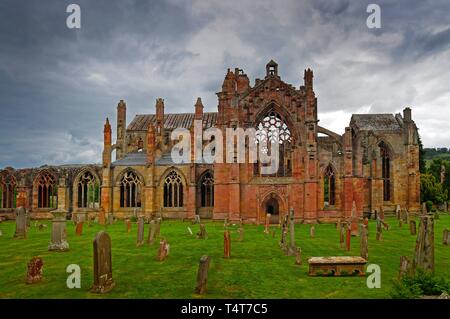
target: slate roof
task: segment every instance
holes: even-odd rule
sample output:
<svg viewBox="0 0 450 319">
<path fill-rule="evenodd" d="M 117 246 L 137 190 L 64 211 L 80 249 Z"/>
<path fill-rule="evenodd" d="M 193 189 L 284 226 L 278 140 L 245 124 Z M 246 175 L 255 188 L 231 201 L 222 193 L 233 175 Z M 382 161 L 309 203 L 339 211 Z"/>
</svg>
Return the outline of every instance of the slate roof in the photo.
<svg viewBox="0 0 450 319">
<path fill-rule="evenodd" d="M 194 113 L 170 113 L 164 115 L 164 128 L 171 130 L 178 128 L 185 128 L 189 129 L 194 121 Z M 150 123 L 155 124 L 156 120 L 155 114 L 142 114 L 140 115 L 136 115 L 132 122 L 128 125 L 127 130 L 134 131 L 147 131 Z M 203 115 L 203 128 L 206 129 L 214 126 L 216 122 L 217 118 L 217 112 L 205 112 Z"/>
<path fill-rule="evenodd" d="M 112 166 L 137 166 L 146 165 L 147 157 L 147 156 L 146 152 L 133 152 L 125 155 L 125 157 L 116 161 L 112 163 Z"/>
<path fill-rule="evenodd" d="M 351 120 L 350 125 L 355 128 L 359 130 L 385 131 L 391 131 L 398 130 L 402 128 L 398 118 L 391 114 L 353 114 Z"/>
</svg>

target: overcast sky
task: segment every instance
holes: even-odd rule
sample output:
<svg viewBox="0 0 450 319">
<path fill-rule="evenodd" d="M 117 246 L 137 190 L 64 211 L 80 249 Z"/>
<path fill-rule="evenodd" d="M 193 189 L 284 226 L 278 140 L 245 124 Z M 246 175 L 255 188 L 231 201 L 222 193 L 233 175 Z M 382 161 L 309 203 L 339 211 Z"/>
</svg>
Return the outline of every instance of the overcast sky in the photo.
<svg viewBox="0 0 450 319">
<path fill-rule="evenodd" d="M 247 1 L 243 0 L 159 1 L 129 0 L 111 1 L 51 0 L 1 0 L 0 8 L 0 167 L 11 166 L 16 168 L 67 163 L 100 163 L 101 157 L 104 119 L 109 116 L 115 136 L 116 106 L 120 99 L 126 100 L 128 123 L 136 114 L 154 113 L 155 98 L 165 98 L 166 112 L 191 112 L 197 96 L 201 96 L 207 111 L 217 111 L 217 97 L 227 68 L 240 67 L 247 73 L 253 86 L 255 78 L 264 78 L 265 64 L 271 59 L 278 61 L 281 78 L 297 87 L 303 84 L 303 70 L 308 67 L 313 68 L 320 124 L 340 134 L 349 123 L 352 113 L 397 113 L 407 106 L 411 107 L 425 147 L 450 147 L 450 0 L 363 1 L 335 0 Z M 81 29 L 68 29 L 66 25 L 66 6 L 75 2 L 81 6 Z M 366 8 L 372 2 L 381 6 L 381 29 L 368 29 Z"/>
</svg>

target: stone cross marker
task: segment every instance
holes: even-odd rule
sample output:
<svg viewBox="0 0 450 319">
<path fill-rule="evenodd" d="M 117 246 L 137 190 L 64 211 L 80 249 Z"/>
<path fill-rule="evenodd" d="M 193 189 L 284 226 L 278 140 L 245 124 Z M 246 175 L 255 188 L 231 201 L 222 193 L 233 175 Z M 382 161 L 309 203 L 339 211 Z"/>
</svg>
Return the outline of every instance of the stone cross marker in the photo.
<svg viewBox="0 0 450 319">
<path fill-rule="evenodd" d="M 81 236 L 82 235 L 83 227 L 84 222 L 82 221 L 81 221 L 77 223 L 76 226 L 76 234 L 77 236 Z"/>
<path fill-rule="evenodd" d="M 360 251 L 360 256 L 366 260 L 368 260 L 368 229 L 367 225 L 363 224 L 361 226 L 361 232 Z"/>
<path fill-rule="evenodd" d="M 414 271 L 419 268 L 429 272 L 434 272 L 434 222 L 433 215 L 422 215 L 419 217 L 420 219 L 415 251 L 413 262 L 413 269 Z"/>
<path fill-rule="evenodd" d="M 69 251 L 69 245 L 67 241 L 66 226 L 66 213 L 68 212 L 62 209 L 58 209 L 52 212 L 53 216 L 52 223 L 52 234 L 51 241 L 48 247 L 48 251 Z M 41 229 L 41 226 L 43 224 L 39 225 L 39 229 Z"/>
<path fill-rule="evenodd" d="M 112 262 L 111 241 L 110 236 L 106 232 L 102 231 L 96 234 L 96 236 L 93 242 L 94 258 L 94 281 L 92 289 L 91 287 L 91 292 L 96 293 L 106 293 L 110 291 L 115 285 L 112 275 Z"/>
<path fill-rule="evenodd" d="M 210 256 L 205 255 L 201 257 L 199 264 L 198 272 L 197 277 L 197 285 L 195 291 L 196 294 L 205 294 L 207 289 L 207 282 L 209 266 L 211 258 Z"/>
<path fill-rule="evenodd" d="M 138 222 L 137 243 L 137 246 L 140 246 L 144 244 L 144 219 L 143 217 L 139 217 Z"/>
<path fill-rule="evenodd" d="M 15 231 L 14 238 L 20 238 L 18 239 L 26 238 L 27 228 L 27 218 L 26 209 L 23 207 L 19 207 L 15 209 L 16 219 L 16 227 Z"/>
<path fill-rule="evenodd" d="M 444 229 L 443 234 L 443 245 L 449 245 L 449 231 L 448 229 Z"/>
<path fill-rule="evenodd" d="M 147 244 L 152 245 L 154 243 L 156 235 L 156 230 L 157 224 L 155 220 L 151 220 L 149 226 L 149 231 L 147 240 Z"/>
<path fill-rule="evenodd" d="M 409 222 L 410 234 L 412 235 L 416 235 L 416 221 L 414 220 L 410 220 Z"/>
<path fill-rule="evenodd" d="M 231 258 L 231 237 L 230 232 L 229 230 L 225 230 L 224 233 L 224 258 Z"/>
<path fill-rule="evenodd" d="M 38 257 L 34 257 L 28 262 L 27 267 L 27 274 L 26 283 L 28 284 L 32 284 L 38 282 L 42 280 L 43 264 L 44 266 L 42 258 Z"/>
</svg>

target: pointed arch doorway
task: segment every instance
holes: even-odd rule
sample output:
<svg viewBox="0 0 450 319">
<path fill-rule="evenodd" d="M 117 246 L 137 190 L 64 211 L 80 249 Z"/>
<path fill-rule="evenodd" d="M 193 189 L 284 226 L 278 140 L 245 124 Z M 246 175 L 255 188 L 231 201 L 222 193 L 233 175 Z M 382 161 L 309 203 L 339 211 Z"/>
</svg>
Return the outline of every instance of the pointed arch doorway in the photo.
<svg viewBox="0 0 450 319">
<path fill-rule="evenodd" d="M 262 216 L 261 220 L 266 221 L 267 214 L 271 214 L 271 218 L 269 222 L 271 224 L 277 224 L 281 223 L 282 219 L 281 215 L 285 213 L 285 209 L 283 201 L 277 193 L 271 193 L 266 196 L 261 205 L 260 210 Z"/>
</svg>

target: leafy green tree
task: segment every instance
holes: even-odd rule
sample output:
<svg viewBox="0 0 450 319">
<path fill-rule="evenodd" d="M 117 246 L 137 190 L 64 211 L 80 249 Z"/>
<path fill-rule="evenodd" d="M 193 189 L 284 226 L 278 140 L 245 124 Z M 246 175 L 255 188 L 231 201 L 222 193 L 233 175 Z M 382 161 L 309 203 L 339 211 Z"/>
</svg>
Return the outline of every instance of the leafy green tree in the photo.
<svg viewBox="0 0 450 319">
<path fill-rule="evenodd" d="M 420 180 L 421 192 L 421 202 L 431 201 L 436 204 L 440 204 L 448 200 L 448 191 L 443 187 L 431 173 L 421 174 Z"/>
<path fill-rule="evenodd" d="M 426 153 L 424 149 L 423 144 L 421 140 L 420 135 L 418 135 L 419 153 L 419 169 L 421 174 L 426 173 L 426 166 L 425 157 Z"/>
</svg>

